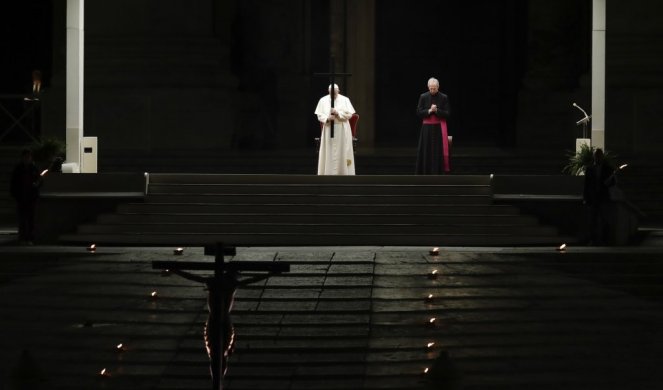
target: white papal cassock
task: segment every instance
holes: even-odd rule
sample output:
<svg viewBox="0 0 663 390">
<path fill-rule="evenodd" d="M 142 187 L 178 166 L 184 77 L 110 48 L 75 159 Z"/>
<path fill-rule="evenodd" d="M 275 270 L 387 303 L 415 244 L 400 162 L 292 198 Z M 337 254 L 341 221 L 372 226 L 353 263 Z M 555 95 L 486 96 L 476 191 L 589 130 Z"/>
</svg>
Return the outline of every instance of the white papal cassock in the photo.
<svg viewBox="0 0 663 390">
<path fill-rule="evenodd" d="M 349 98 L 338 93 L 334 102 L 334 107 L 337 112 L 334 122 L 334 138 L 330 137 L 331 125 L 327 120 L 331 111 L 330 99 L 329 95 L 323 96 L 319 101 L 315 111 L 319 122 L 324 123 L 323 131 L 321 135 L 318 166 L 318 175 L 355 175 L 355 164 L 352 139 L 352 134 L 349 120 L 355 112 Z"/>
</svg>

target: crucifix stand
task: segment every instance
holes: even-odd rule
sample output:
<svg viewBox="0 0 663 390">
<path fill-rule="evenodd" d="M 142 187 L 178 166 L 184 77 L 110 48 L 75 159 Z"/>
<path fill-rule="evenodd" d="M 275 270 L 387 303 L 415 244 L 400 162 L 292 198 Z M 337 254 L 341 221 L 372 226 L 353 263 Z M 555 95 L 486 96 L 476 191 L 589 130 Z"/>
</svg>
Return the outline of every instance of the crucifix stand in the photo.
<svg viewBox="0 0 663 390">
<path fill-rule="evenodd" d="M 330 71 L 326 73 L 314 73 L 314 76 L 325 77 L 329 77 L 330 83 L 330 92 L 329 90 L 331 109 L 334 108 L 335 88 L 334 89 L 335 81 L 335 77 L 339 76 L 344 77 L 351 76 L 350 73 L 335 73 L 334 57 L 332 55 L 330 58 Z M 334 126 L 335 124 L 333 119 L 330 122 L 331 129 L 330 127 L 330 138 L 334 138 Z"/>
<path fill-rule="evenodd" d="M 224 263 L 224 255 L 236 255 L 235 247 L 225 247 L 220 243 L 216 245 L 215 263 L 204 262 L 154 261 L 152 265 L 153 269 L 165 269 L 188 279 L 206 284 L 208 288 L 208 295 L 209 315 L 207 323 L 206 338 L 209 342 L 208 348 L 210 355 L 210 368 L 212 379 L 212 390 L 223 390 L 223 376 L 225 372 L 227 363 L 225 357 L 232 346 L 232 340 L 228 340 L 226 329 L 232 332 L 232 325 L 230 317 L 233 297 L 237 287 L 265 279 L 271 275 L 289 271 L 291 265 L 285 262 L 261 261 L 239 261 Z M 237 274 L 241 271 L 267 271 L 268 275 L 259 275 L 240 281 Z M 213 276 L 206 277 L 185 272 L 185 270 L 214 270 Z"/>
</svg>

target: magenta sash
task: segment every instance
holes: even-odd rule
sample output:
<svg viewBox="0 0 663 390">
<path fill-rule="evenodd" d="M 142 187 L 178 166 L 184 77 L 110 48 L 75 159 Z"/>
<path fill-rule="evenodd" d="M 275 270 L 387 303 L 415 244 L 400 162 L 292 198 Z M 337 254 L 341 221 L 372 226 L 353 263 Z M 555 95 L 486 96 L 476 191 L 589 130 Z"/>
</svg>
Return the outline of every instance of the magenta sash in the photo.
<svg viewBox="0 0 663 390">
<path fill-rule="evenodd" d="M 440 124 L 441 129 L 442 141 L 443 156 L 444 164 L 444 172 L 450 172 L 449 152 L 448 137 L 447 125 L 446 120 L 437 117 L 432 115 L 423 119 L 423 124 L 433 125 Z"/>
</svg>

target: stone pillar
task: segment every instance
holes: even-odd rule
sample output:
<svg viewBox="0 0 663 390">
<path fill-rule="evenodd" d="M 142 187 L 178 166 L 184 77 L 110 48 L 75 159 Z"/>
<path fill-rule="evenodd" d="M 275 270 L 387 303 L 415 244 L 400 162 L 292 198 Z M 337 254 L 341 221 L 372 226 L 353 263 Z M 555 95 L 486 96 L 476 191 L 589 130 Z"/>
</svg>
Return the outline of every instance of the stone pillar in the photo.
<svg viewBox="0 0 663 390">
<path fill-rule="evenodd" d="M 347 50 L 347 72 L 354 74 L 348 80 L 347 90 L 355 109 L 360 116 L 358 127 L 359 148 L 373 148 L 375 143 L 375 69 L 375 0 L 354 0 L 348 2 L 347 17 L 348 39 L 346 44 Z"/>
<path fill-rule="evenodd" d="M 342 93 L 348 96 L 351 100 L 355 109 L 360 116 L 358 124 L 359 148 L 373 148 L 375 140 L 374 124 L 375 120 L 374 97 L 375 85 L 374 79 L 375 69 L 375 0 L 330 0 L 330 46 L 331 54 L 335 59 L 335 68 L 337 72 L 349 73 L 353 75 L 344 79 L 340 78 L 339 83 Z"/>
<path fill-rule="evenodd" d="M 330 0 L 330 54 L 335 60 L 334 66 L 336 71 L 340 73 L 346 72 L 346 52 L 347 20 L 346 16 L 347 0 Z M 345 80 L 341 79 L 339 84 L 343 92 L 347 88 L 343 85 Z"/>
<path fill-rule="evenodd" d="M 605 62 L 606 30 L 606 0 L 593 0 L 592 49 L 592 113 L 591 130 L 592 146 L 599 148 L 605 148 Z"/>
<path fill-rule="evenodd" d="M 80 145 L 83 134 L 83 122 L 84 82 L 84 0 L 67 0 L 67 34 L 66 75 L 66 162 L 80 166 Z"/>
</svg>

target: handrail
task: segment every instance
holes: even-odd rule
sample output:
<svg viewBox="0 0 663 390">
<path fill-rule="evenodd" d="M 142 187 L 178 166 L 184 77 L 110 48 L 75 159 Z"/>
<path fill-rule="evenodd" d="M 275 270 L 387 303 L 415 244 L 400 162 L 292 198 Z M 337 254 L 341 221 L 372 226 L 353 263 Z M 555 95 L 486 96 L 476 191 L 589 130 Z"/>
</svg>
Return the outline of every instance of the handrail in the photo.
<svg viewBox="0 0 663 390">
<path fill-rule="evenodd" d="M 0 119 L 4 119 L 0 123 L 2 127 L 6 122 L 8 127 L 0 128 L 0 142 L 8 136 L 14 129 L 20 129 L 27 136 L 29 141 L 37 142 L 39 133 L 39 124 L 41 121 L 41 100 L 37 95 L 31 94 L 0 94 Z"/>
</svg>

